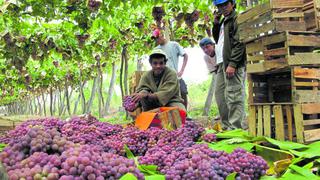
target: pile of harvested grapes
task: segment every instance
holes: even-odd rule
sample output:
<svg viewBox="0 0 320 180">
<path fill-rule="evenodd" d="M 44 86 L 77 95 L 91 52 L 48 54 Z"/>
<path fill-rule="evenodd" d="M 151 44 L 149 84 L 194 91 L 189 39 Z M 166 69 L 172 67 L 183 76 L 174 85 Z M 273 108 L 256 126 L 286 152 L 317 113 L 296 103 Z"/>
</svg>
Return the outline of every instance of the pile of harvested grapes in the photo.
<svg viewBox="0 0 320 180">
<path fill-rule="evenodd" d="M 2 137 L 0 137 L 0 142 L 9 144 L 0 154 L 0 161 L 3 165 L 8 175 L 11 180 L 25 179 L 72 180 L 76 180 L 89 179 L 87 180 L 119 179 L 124 175 L 128 173 L 135 175 L 137 179 L 144 179 L 144 175 L 136 165 L 156 165 L 159 173 L 165 175 L 166 179 L 213 179 L 215 180 L 224 179 L 230 174 L 237 172 L 236 179 L 257 179 L 265 174 L 268 167 L 266 162 L 260 157 L 247 152 L 242 149 L 237 149 L 230 154 L 222 151 L 216 151 L 209 148 L 207 144 L 197 144 L 198 141 L 208 141 L 212 142 L 216 140 L 215 134 L 209 134 L 205 135 L 205 129 L 192 121 L 188 121 L 183 127 L 173 131 L 169 131 L 164 129 L 152 128 L 142 131 L 134 127 L 126 127 L 100 122 L 95 118 L 91 116 L 84 117 L 73 117 L 68 121 L 64 121 L 54 118 L 50 118 L 26 121 Z M 126 154 L 125 147 L 128 147 L 134 155 L 138 157 L 136 162 L 132 159 L 127 159 Z"/>
</svg>

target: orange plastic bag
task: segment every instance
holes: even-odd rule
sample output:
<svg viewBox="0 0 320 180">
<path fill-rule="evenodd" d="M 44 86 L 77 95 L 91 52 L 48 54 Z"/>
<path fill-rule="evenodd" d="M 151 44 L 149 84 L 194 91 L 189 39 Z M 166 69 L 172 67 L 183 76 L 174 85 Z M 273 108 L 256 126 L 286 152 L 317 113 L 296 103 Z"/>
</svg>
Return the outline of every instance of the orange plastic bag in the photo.
<svg viewBox="0 0 320 180">
<path fill-rule="evenodd" d="M 169 126 L 174 129 L 180 126 L 180 123 L 182 127 L 185 123 L 186 117 L 186 113 L 184 110 L 180 109 L 177 107 L 161 107 L 154 110 L 152 110 L 148 112 L 143 112 L 139 115 L 137 117 L 135 122 L 135 126 L 139 128 L 141 130 L 145 130 L 149 128 L 149 127 L 168 128 Z M 179 110 L 180 119 L 175 118 L 165 118 L 168 116 L 166 112 L 168 112 L 172 110 L 177 110 L 175 109 Z M 166 122 L 168 119 L 172 121 Z M 172 122 L 173 119 L 175 122 Z M 180 122 L 176 122 L 177 121 L 182 121 Z"/>
</svg>

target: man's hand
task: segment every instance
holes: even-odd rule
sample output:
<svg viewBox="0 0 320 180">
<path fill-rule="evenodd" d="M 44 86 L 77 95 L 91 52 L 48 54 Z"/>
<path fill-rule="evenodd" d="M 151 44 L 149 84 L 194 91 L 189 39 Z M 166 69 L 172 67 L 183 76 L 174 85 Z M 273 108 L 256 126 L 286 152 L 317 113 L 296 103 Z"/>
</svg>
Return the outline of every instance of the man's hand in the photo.
<svg viewBox="0 0 320 180">
<path fill-rule="evenodd" d="M 235 74 L 236 69 L 234 67 L 228 66 L 226 70 L 227 79 L 228 78 L 232 78 Z"/>
<path fill-rule="evenodd" d="M 183 53 L 183 62 L 182 66 L 180 70 L 177 74 L 178 78 L 182 77 L 183 74 L 188 61 L 188 56 L 186 52 L 184 55 Z"/>
<path fill-rule="evenodd" d="M 213 12 L 214 18 L 214 24 L 219 24 L 222 14 L 223 13 L 221 13 L 216 10 Z"/>
<path fill-rule="evenodd" d="M 132 93 L 132 98 L 135 103 L 139 102 L 142 98 L 146 98 L 148 94 L 146 93 L 134 93 L 133 95 Z"/>
</svg>

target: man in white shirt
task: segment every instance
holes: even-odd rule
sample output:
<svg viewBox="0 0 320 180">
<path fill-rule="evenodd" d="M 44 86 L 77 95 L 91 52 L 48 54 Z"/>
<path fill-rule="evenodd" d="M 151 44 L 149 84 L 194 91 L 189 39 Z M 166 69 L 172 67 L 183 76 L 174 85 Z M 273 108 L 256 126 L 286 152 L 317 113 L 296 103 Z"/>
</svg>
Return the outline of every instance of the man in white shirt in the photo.
<svg viewBox="0 0 320 180">
<path fill-rule="evenodd" d="M 208 71 L 211 73 L 212 73 L 212 82 L 210 86 L 210 90 L 209 91 L 208 96 L 210 96 L 211 88 L 215 88 L 215 89 L 220 88 L 222 87 L 217 87 L 214 79 L 215 79 L 217 71 L 217 67 L 218 65 L 216 61 L 215 43 L 209 38 L 203 38 L 200 42 L 199 44 L 205 54 L 204 59 L 206 63 Z M 221 119 L 227 119 L 228 117 L 228 110 L 226 102 L 224 99 L 224 97 L 222 97 L 218 94 L 215 93 L 215 97 L 218 107 L 219 113 L 221 117 Z M 206 102 L 206 106 L 210 105 L 208 104 L 210 103 Z M 217 92 L 216 89 L 215 92 Z"/>
<path fill-rule="evenodd" d="M 205 62 L 208 70 L 210 74 L 216 72 L 217 68 L 216 58 L 215 49 L 215 44 L 211 39 L 206 37 L 207 38 L 203 38 L 200 42 L 199 45 L 202 49 L 205 54 L 204 57 Z"/>
<path fill-rule="evenodd" d="M 176 71 L 178 78 L 179 78 L 180 88 L 181 97 L 183 98 L 185 107 L 187 109 L 188 104 L 187 93 L 188 95 L 187 86 L 185 82 L 182 78 L 188 59 L 188 56 L 182 47 L 177 42 L 173 41 L 168 41 L 165 37 L 164 33 L 159 29 L 155 29 L 152 34 L 152 38 L 156 41 L 157 46 L 156 48 L 162 49 L 166 54 L 168 59 L 167 64 L 168 67 Z M 178 70 L 179 56 L 183 56 L 183 63 L 181 68 L 179 72 Z"/>
</svg>

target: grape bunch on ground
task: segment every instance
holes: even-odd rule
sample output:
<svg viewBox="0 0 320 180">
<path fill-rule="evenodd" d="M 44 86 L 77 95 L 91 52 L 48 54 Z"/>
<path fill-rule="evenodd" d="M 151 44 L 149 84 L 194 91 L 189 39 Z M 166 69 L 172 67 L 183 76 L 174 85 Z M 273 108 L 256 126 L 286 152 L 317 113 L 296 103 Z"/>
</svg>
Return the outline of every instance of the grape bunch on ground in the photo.
<svg viewBox="0 0 320 180">
<path fill-rule="evenodd" d="M 24 179 L 29 180 L 45 179 L 52 180 L 86 180 L 120 179 L 123 175 L 130 173 L 138 179 L 145 179 L 144 175 L 139 169 L 137 164 L 144 165 L 156 165 L 159 172 L 169 180 L 184 179 L 224 179 L 232 173 L 237 172 L 236 179 L 258 179 L 265 174 L 268 167 L 266 162 L 260 157 L 241 149 L 237 149 L 230 154 L 223 151 L 216 151 L 209 148 L 207 144 L 198 144 L 197 141 L 215 142 L 216 138 L 215 134 L 205 134 L 205 129 L 192 121 L 187 121 L 184 126 L 172 131 L 156 128 L 151 128 L 143 131 L 131 126 L 124 128 L 118 125 L 100 122 L 94 116 L 72 117 L 68 122 L 55 118 L 47 118 L 27 121 L 0 137 L 0 142 L 8 145 L 0 154 L 0 161 L 3 165 L 8 175 L 10 180 Z M 137 158 L 137 162 L 126 157 L 125 145 Z"/>
</svg>

